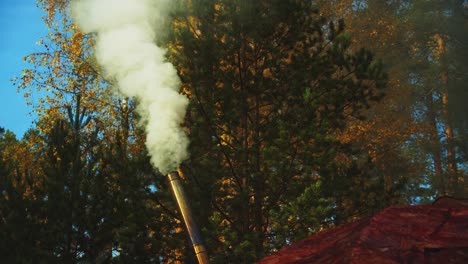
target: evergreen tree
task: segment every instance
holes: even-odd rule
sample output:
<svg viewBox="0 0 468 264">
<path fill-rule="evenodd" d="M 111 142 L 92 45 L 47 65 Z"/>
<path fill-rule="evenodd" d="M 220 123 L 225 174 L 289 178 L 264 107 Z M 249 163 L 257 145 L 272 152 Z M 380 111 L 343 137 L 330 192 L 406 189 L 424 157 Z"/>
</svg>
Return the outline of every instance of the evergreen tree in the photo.
<svg viewBox="0 0 468 264">
<path fill-rule="evenodd" d="M 466 186 L 464 186 L 466 175 L 463 158 L 465 135 L 463 127 L 464 112 L 459 100 L 466 100 L 466 93 L 464 87 L 466 80 L 466 51 L 463 44 L 466 40 L 466 34 L 467 30 L 466 19 L 463 14 L 463 1 L 454 0 L 452 1 L 414 1 L 410 6 L 414 13 L 408 19 L 413 26 L 412 32 L 408 37 L 408 41 L 412 43 L 413 51 L 411 55 L 411 74 L 408 79 L 416 84 L 415 92 L 418 96 L 415 105 L 415 111 L 420 117 L 419 121 L 427 124 L 428 129 L 422 152 L 431 157 L 434 169 L 432 173 L 433 177 L 432 185 L 438 196 L 446 194 L 462 197 L 466 195 Z"/>
<path fill-rule="evenodd" d="M 179 70 L 183 86 L 191 101 L 187 121 L 192 144 L 190 150 L 192 157 L 186 164 L 188 186 L 203 227 L 215 262 L 224 263 L 241 263 L 252 262 L 271 250 L 301 237 L 299 230 L 307 230 L 311 233 L 333 224 L 345 222 L 354 217 L 370 213 L 372 209 L 365 210 L 360 206 L 375 207 L 380 203 L 357 204 L 349 209 L 350 213 L 339 219 L 337 213 L 347 201 L 363 191 L 357 188 L 347 192 L 352 182 L 363 177 L 373 177 L 379 182 L 379 175 L 371 176 L 366 164 L 357 166 L 352 158 L 355 148 L 341 144 L 337 137 L 337 132 L 345 127 L 347 117 L 363 118 L 362 111 L 369 107 L 370 101 L 381 99 L 386 77 L 379 62 L 365 48 L 352 53 L 350 49 L 351 40 L 342 22 L 329 22 L 320 16 L 312 3 L 295 1 L 188 1 L 189 11 L 177 17 L 174 26 L 174 39 L 170 46 L 170 58 Z"/>
</svg>

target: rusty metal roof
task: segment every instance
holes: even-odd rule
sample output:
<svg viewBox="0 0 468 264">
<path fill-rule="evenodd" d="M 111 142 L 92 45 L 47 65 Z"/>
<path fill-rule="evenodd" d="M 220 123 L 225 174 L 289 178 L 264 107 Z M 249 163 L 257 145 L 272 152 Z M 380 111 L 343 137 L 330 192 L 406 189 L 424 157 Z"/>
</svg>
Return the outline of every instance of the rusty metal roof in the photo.
<svg viewBox="0 0 468 264">
<path fill-rule="evenodd" d="M 458 200 L 446 197 L 436 201 L 434 205 L 402 206 L 395 206 L 387 208 L 373 217 L 367 218 L 345 225 L 318 233 L 303 240 L 296 242 L 261 260 L 258 264 L 336 263 L 383 263 L 468 263 L 468 205 L 466 200 Z"/>
</svg>

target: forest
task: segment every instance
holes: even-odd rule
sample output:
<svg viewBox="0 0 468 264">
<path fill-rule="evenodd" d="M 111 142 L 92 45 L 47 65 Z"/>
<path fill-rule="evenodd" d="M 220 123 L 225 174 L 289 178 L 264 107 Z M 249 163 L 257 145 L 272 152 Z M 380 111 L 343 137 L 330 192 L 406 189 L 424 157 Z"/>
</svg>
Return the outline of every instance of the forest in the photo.
<svg viewBox="0 0 468 264">
<path fill-rule="evenodd" d="M 252 263 L 293 242 L 318 232 L 373 215 L 392 205 L 428 204 L 441 195 L 468 198 L 468 1 L 458 0 L 159 0 L 133 0 L 137 2 L 168 2 L 167 18 L 151 27 L 162 35 L 154 42 L 164 50 L 164 63 L 173 65 L 178 91 L 187 107 L 180 122 L 188 143 L 179 167 L 185 191 L 205 243 L 211 263 Z M 150 132 L 148 113 L 141 110 L 147 100 L 115 88 L 123 85 L 118 74 L 109 74 L 100 61 L 104 55 L 97 48 L 102 41 L 95 32 L 86 32 L 76 23 L 70 0 L 36 0 L 49 33 L 39 40 L 38 52 L 24 55 L 28 66 L 14 78 L 14 84 L 32 107 L 37 117 L 34 126 L 23 135 L 16 135 L 6 127 L 0 128 L 0 252 L 2 263 L 196 263 L 196 258 L 165 171 L 157 166 L 149 146 L 172 148 L 178 147 L 147 139 L 163 131 Z M 160 72 L 149 72 L 158 78 Z"/>
</svg>

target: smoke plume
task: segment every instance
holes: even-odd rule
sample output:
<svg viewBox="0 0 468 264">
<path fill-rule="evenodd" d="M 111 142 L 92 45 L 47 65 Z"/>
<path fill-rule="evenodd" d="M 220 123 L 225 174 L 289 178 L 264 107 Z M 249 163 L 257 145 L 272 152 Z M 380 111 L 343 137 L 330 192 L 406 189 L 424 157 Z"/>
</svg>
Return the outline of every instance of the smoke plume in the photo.
<svg viewBox="0 0 468 264">
<path fill-rule="evenodd" d="M 135 97 L 139 103 L 137 110 L 142 117 L 147 135 L 146 145 L 151 156 L 151 163 L 163 173 L 167 173 L 177 167 L 187 156 L 188 139 L 181 127 L 188 102 L 188 98 L 178 93 L 180 81 L 175 69 L 165 58 L 165 50 L 155 44 L 161 36 L 161 25 L 164 21 L 169 10 L 169 5 L 174 0 L 75 0 L 72 4 L 72 13 L 79 28 L 86 33 L 93 32 L 97 34 L 95 51 L 96 56 L 106 75 L 117 79 L 119 93 L 127 97 Z"/>
</svg>

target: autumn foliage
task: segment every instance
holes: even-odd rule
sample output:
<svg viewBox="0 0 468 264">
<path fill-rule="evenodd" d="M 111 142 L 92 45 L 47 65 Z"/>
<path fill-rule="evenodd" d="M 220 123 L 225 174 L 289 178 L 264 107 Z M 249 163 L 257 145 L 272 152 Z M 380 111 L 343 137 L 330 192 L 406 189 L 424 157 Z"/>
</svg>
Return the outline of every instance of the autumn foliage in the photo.
<svg viewBox="0 0 468 264">
<path fill-rule="evenodd" d="M 181 90 L 190 100 L 183 126 L 190 138 L 190 157 L 181 166 L 184 185 L 213 263 L 252 263 L 292 242 L 319 231 L 372 215 L 389 205 L 426 203 L 441 195 L 467 196 L 466 102 L 458 98 L 466 98 L 467 51 L 461 43 L 467 43 L 468 21 L 462 1 L 368 1 L 224 0 L 176 0 L 162 45 L 167 51 L 167 60 L 174 65 L 181 80 Z M 15 84 L 37 113 L 36 125 L 19 140 L 12 132 L 2 130 L 0 135 L 0 251 L 8 263 L 196 263 L 189 240 L 166 178 L 151 167 L 140 119 L 135 110 L 139 101 L 113 93 L 116 82 L 103 74 L 94 57 L 95 34 L 83 34 L 72 21 L 68 0 L 37 0 L 38 7 L 44 10 L 44 20 L 50 31 L 38 42 L 40 52 L 24 56 L 29 65 L 15 80 Z M 435 26 L 433 16 L 442 22 Z"/>
</svg>

